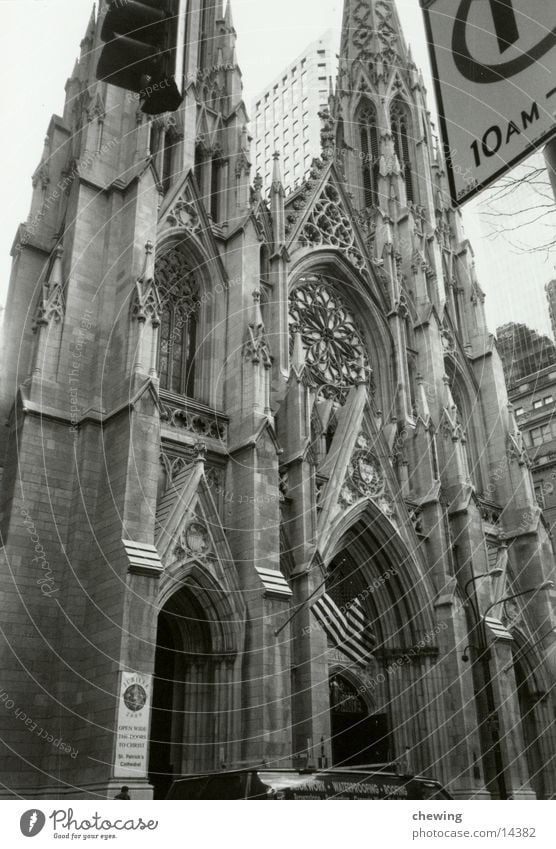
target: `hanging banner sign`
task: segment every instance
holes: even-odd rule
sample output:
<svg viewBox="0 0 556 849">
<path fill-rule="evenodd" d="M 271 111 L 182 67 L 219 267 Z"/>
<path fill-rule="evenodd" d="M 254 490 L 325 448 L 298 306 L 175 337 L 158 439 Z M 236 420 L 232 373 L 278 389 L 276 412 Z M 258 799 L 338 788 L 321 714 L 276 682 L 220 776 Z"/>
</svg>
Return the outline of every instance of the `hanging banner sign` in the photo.
<svg viewBox="0 0 556 849">
<path fill-rule="evenodd" d="M 442 134 L 453 204 L 459 206 L 499 178 L 556 134 L 556 2 L 552 0 L 420 0 L 424 13 Z"/>
<path fill-rule="evenodd" d="M 152 686 L 152 676 L 139 673 L 121 672 L 121 679 L 117 723 L 116 750 L 114 776 L 118 778 L 147 778 L 149 738 L 149 726 Z"/>
</svg>

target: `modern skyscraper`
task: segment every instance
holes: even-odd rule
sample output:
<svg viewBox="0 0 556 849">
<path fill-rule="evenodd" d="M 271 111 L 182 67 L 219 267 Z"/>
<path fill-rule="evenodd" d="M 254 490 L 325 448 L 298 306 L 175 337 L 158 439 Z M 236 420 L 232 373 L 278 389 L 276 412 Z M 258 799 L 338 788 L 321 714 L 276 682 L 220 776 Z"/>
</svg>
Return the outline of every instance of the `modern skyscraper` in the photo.
<svg viewBox="0 0 556 849">
<path fill-rule="evenodd" d="M 552 279 L 547 283 L 545 288 L 548 304 L 548 309 L 552 330 L 553 339 L 556 339 L 556 279 Z"/>
<path fill-rule="evenodd" d="M 514 381 L 509 393 L 511 401 L 515 408 L 516 419 L 523 434 L 524 441 L 529 457 L 537 500 L 543 512 L 543 516 L 552 533 L 556 522 L 556 357 L 552 364 Z"/>
<path fill-rule="evenodd" d="M 331 114 L 323 120 L 322 153 L 299 188 L 286 199 L 279 159 L 274 160 L 268 201 L 254 175 L 231 10 L 212 0 L 190 0 L 187 18 L 185 102 L 177 112 L 148 120 L 133 96 L 95 80 L 101 21 L 91 17 L 78 62 L 68 82 L 63 116 L 54 116 L 33 184 L 30 217 L 18 230 L 2 346 L 0 532 L 0 796 L 112 798 L 124 781 L 134 798 L 162 796 L 173 777 L 241 764 L 304 765 L 323 755 L 332 765 L 405 759 L 415 771 L 439 778 L 457 798 L 551 798 L 556 792 L 554 724 L 554 605 L 548 582 L 555 572 L 551 543 L 537 503 L 525 449 L 507 394 L 501 362 L 485 321 L 484 299 L 457 211 L 450 207 L 444 162 L 433 144 L 422 82 L 404 42 L 392 0 L 346 0 L 338 77 Z M 329 606 L 335 600 L 340 631 L 312 613 L 314 602 Z M 362 632 L 344 628 L 357 615 Z"/>
<path fill-rule="evenodd" d="M 551 531 L 556 521 L 556 349 L 553 341 L 522 324 L 509 323 L 497 329 L 497 348 L 501 358 L 508 387 L 510 401 L 514 405 L 516 420 L 522 433 L 530 464 L 537 500 Z"/>
<path fill-rule="evenodd" d="M 263 179 L 263 185 L 266 190 L 270 188 L 272 177 L 273 155 L 276 150 L 283 156 L 282 175 L 284 189 L 288 191 L 297 186 L 310 170 L 313 159 L 321 154 L 321 120 L 318 113 L 327 107 L 331 82 L 336 72 L 336 61 L 333 48 L 333 33 L 328 31 L 315 41 L 294 61 L 285 67 L 282 73 L 253 100 L 251 112 L 252 126 L 254 134 L 254 167 Z"/>
<path fill-rule="evenodd" d="M 534 376 L 538 372 L 544 369 L 556 366 L 556 347 L 551 339 L 538 333 L 523 324 L 509 322 L 496 330 L 498 352 L 501 358 L 508 387 L 512 389 L 514 384 L 526 377 Z"/>
</svg>

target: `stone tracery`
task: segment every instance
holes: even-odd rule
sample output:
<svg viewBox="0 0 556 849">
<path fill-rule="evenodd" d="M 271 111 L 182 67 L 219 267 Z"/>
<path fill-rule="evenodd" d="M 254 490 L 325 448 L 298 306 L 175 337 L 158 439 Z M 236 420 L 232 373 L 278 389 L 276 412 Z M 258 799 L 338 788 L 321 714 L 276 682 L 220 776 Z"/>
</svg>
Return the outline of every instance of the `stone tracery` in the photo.
<svg viewBox="0 0 556 849">
<path fill-rule="evenodd" d="M 362 254 L 357 244 L 355 231 L 351 222 L 344 212 L 339 191 L 332 183 L 328 182 L 324 187 L 319 198 L 315 203 L 310 215 L 302 230 L 300 237 L 301 244 L 306 244 L 312 247 L 329 246 L 342 250 L 355 267 L 362 273 L 366 273 L 366 265 Z"/>
<path fill-rule="evenodd" d="M 293 325 L 299 326 L 306 355 L 307 366 L 312 377 L 319 386 L 328 385 L 338 387 L 353 385 L 360 380 L 362 371 L 367 371 L 369 367 L 364 341 L 353 315 L 340 296 L 322 275 L 311 275 L 302 278 L 290 297 L 290 315 Z"/>
<path fill-rule="evenodd" d="M 162 310 L 172 301 L 177 315 L 185 319 L 197 313 L 199 308 L 199 287 L 192 272 L 184 261 L 183 255 L 176 247 L 163 253 L 157 258 L 155 268 L 155 277 Z"/>
<path fill-rule="evenodd" d="M 192 395 L 194 382 L 193 365 L 195 353 L 195 343 L 196 323 L 200 305 L 200 294 L 199 285 L 186 259 L 177 246 L 160 254 L 155 263 L 155 279 L 160 308 L 160 322 L 161 326 L 158 369 L 162 388 L 169 389 L 179 394 Z"/>
</svg>

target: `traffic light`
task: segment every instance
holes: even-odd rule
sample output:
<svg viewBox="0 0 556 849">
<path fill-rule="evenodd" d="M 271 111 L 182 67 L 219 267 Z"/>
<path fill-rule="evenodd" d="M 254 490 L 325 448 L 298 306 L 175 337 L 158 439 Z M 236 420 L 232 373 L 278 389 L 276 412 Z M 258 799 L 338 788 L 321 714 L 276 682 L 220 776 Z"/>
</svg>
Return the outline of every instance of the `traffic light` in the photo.
<svg viewBox="0 0 556 849">
<path fill-rule="evenodd" d="M 183 79 L 185 12 L 186 0 L 109 0 L 101 32 L 101 40 L 105 42 L 97 68 L 97 79 L 136 93 L 141 101 L 141 110 L 148 114 L 160 114 L 167 111 L 176 111 L 183 99 Z"/>
</svg>

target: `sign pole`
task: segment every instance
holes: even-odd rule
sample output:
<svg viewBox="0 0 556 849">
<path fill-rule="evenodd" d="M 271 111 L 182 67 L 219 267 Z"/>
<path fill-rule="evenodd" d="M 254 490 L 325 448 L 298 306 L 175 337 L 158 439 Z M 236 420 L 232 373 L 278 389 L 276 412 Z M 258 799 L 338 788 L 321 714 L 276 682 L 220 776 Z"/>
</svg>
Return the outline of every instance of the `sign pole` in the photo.
<svg viewBox="0 0 556 849">
<path fill-rule="evenodd" d="M 553 191 L 554 197 L 556 203 L 556 138 L 554 138 L 544 147 L 544 156 Z"/>
</svg>

